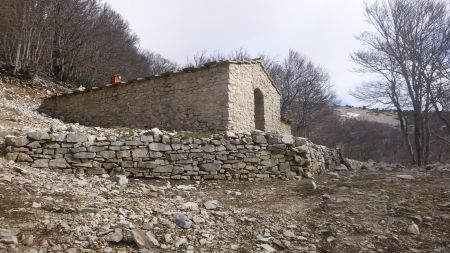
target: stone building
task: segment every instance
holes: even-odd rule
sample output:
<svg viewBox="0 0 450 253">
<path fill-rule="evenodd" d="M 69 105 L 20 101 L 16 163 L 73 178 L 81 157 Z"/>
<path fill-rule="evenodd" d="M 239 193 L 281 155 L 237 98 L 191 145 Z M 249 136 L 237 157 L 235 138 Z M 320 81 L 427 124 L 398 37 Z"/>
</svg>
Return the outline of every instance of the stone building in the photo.
<svg viewBox="0 0 450 253">
<path fill-rule="evenodd" d="M 104 87 L 85 90 L 50 97 L 44 100 L 41 110 L 54 116 L 63 117 L 65 121 L 76 122 L 91 126 L 114 127 L 147 128 L 157 127 L 161 129 L 172 130 L 187 130 L 197 132 L 244 131 L 259 130 L 286 133 L 291 133 L 290 124 L 282 120 L 280 112 L 280 93 L 260 61 L 228 61 L 212 62 L 197 68 L 186 68 L 180 71 L 167 73 L 146 78 L 141 78 L 116 84 L 109 84 Z"/>
</svg>

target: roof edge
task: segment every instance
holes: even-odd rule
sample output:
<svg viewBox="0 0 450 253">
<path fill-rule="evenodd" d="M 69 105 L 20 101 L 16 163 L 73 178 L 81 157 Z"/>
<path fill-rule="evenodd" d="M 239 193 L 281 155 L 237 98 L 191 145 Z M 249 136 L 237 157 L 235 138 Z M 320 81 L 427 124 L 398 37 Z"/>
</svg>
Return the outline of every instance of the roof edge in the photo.
<svg viewBox="0 0 450 253">
<path fill-rule="evenodd" d="M 167 78 L 171 76 L 182 74 L 195 72 L 223 65 L 238 64 L 260 64 L 264 72 L 267 76 L 279 94 L 281 95 L 273 80 L 270 76 L 262 63 L 262 61 L 259 57 L 255 59 L 239 61 L 241 60 L 232 60 L 214 61 L 206 63 L 204 65 L 197 67 L 187 67 L 180 70 L 172 71 L 154 75 L 146 77 L 132 79 L 128 81 L 116 84 L 112 84 L 108 83 L 101 87 L 96 87 L 88 88 L 84 90 L 75 90 L 57 95 L 50 95 L 45 98 L 50 99 L 87 93 L 120 86 L 128 85 L 142 81 L 154 80 L 158 79 Z"/>
</svg>

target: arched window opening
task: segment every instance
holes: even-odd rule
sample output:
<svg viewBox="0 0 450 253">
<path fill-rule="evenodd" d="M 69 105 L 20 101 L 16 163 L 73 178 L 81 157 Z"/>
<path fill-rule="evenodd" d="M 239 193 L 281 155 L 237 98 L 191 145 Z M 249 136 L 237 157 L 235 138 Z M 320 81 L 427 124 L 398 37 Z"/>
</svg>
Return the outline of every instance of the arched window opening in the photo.
<svg viewBox="0 0 450 253">
<path fill-rule="evenodd" d="M 255 129 L 264 131 L 265 129 L 265 125 L 264 106 L 264 98 L 263 94 L 260 89 L 255 89 L 254 92 L 254 108 L 255 106 L 254 113 Z"/>
</svg>

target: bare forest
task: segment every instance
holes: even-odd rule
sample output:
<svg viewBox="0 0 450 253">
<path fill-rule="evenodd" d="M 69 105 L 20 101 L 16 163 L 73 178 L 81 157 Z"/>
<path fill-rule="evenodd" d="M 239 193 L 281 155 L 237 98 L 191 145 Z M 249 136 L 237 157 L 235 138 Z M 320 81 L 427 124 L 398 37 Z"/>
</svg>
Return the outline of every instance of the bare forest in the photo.
<svg viewBox="0 0 450 253">
<path fill-rule="evenodd" d="M 228 59 L 239 60 L 261 58 L 282 95 L 281 106 L 282 116 L 291 122 L 294 135 L 306 137 L 317 143 L 341 149 L 344 155 L 354 159 L 384 161 L 423 165 L 429 163 L 449 161 L 450 148 L 450 74 L 450 24 L 448 3 L 441 1 L 428 0 L 400 1 L 379 1 L 366 5 L 365 11 L 368 22 L 374 29 L 370 32 L 362 32 L 358 38 L 366 48 L 351 55 L 358 71 L 375 74 L 379 77 L 371 83 L 365 83 L 353 91 L 353 96 L 373 108 L 381 108 L 395 111 L 399 124 L 395 127 L 366 121 L 343 120 L 333 108 L 339 103 L 333 90 L 333 83 L 326 70 L 317 63 L 311 61 L 304 53 L 290 50 L 285 58 L 280 59 L 267 54 L 252 55 L 244 47 L 228 53 L 202 51 L 189 58 L 185 64 L 177 64 L 156 53 L 140 48 L 138 36 L 134 34 L 125 20 L 107 4 L 97 0 L 1 0 L 3 13 L 0 17 L 0 63 L 8 73 L 25 78 L 44 76 L 66 86 L 85 87 L 101 86 L 107 83 L 112 75 L 119 74 L 127 79 L 149 76 L 188 67 L 200 66 L 208 62 Z"/>
</svg>

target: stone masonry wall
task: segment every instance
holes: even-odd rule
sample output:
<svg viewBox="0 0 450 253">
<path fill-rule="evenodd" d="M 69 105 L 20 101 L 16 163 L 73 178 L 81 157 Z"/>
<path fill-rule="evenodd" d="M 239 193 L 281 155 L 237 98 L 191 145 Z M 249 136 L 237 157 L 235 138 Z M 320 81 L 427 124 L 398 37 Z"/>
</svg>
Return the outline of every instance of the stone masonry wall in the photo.
<svg viewBox="0 0 450 253">
<path fill-rule="evenodd" d="M 291 133 L 290 125 L 281 121 L 280 106 L 280 95 L 265 71 L 260 64 L 246 64 L 236 65 L 230 65 L 230 103 L 229 107 L 230 113 L 230 129 L 234 131 L 250 131 L 255 129 L 255 113 L 254 92 L 257 88 L 262 92 L 264 99 L 264 118 L 265 122 L 264 127 L 264 131 L 275 131 L 283 133 Z"/>
<path fill-rule="evenodd" d="M 149 128 L 156 127 L 169 130 L 188 130 L 200 132 L 214 132 L 226 130 L 228 119 L 227 105 L 228 101 L 227 90 L 227 85 L 229 77 L 228 70 L 228 65 L 215 65 L 217 66 L 206 67 L 190 72 L 169 73 L 164 76 L 158 76 L 152 77 L 147 80 L 137 80 L 130 83 L 116 84 L 109 87 L 99 88 L 87 91 L 49 98 L 44 101 L 41 107 L 43 111 L 58 117 L 62 117 L 66 122 L 77 122 L 83 125 L 109 127 Z"/>
<path fill-rule="evenodd" d="M 164 133 L 155 128 L 149 131 L 134 132 L 126 136 L 116 135 L 98 136 L 77 132 L 30 132 L 25 136 L 7 136 L 5 140 L 7 147 L 7 159 L 20 163 L 28 164 L 34 167 L 56 169 L 72 172 L 92 174 L 124 174 L 135 177 L 159 177 L 175 179 L 235 179 L 252 180 L 270 178 L 292 178 L 306 176 L 334 168 L 341 163 L 337 151 L 321 146 L 315 145 L 303 138 L 294 137 L 287 135 L 257 131 L 250 133 L 240 133 L 226 132 L 222 134 L 215 134 L 205 137 L 196 137 L 186 133 Z"/>
<path fill-rule="evenodd" d="M 291 134 L 290 125 L 281 122 L 280 111 L 280 95 L 274 86 L 270 78 L 259 61 L 245 61 L 243 62 L 222 62 L 214 63 L 198 68 L 190 68 L 180 71 L 114 85 L 52 97 L 45 99 L 40 109 L 53 116 L 61 117 L 68 122 L 76 122 L 89 126 L 143 128 L 149 129 L 155 127 L 170 130 L 187 130 L 197 132 L 219 132 L 227 130 L 236 131 L 250 131 L 255 129 L 255 108 L 254 93 L 255 89 L 260 90 L 264 98 L 264 131 L 274 131 Z"/>
</svg>

